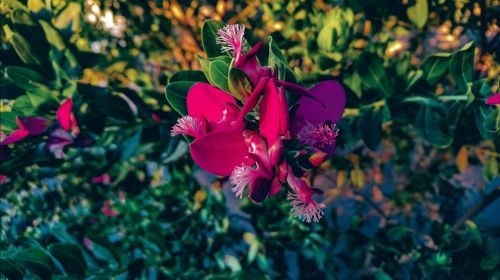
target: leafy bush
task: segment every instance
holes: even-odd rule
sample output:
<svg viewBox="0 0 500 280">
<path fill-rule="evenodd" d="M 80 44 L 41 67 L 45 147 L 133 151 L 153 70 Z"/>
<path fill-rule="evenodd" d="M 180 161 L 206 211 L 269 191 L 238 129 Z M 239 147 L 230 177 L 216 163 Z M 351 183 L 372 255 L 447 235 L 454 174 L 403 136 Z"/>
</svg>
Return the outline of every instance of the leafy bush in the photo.
<svg viewBox="0 0 500 280">
<path fill-rule="evenodd" d="M 0 146 L 0 166 L 2 227 L 0 272 L 6 279 L 39 278 L 141 278 L 162 279 L 235 278 L 348 279 L 366 278 L 387 279 L 500 279 L 500 245 L 498 241 L 500 180 L 498 173 L 500 118 L 499 106 L 486 105 L 485 100 L 498 91 L 498 29 L 495 16 L 498 8 L 490 1 L 471 2 L 426 0 L 394 1 L 306 1 L 204 1 L 180 4 L 176 1 L 128 1 L 124 2 L 7 0 L 0 4 L 2 24 L 0 58 L 1 138 L 14 142 Z M 318 224 L 306 224 L 292 218 L 283 192 L 261 204 L 235 200 L 227 180 L 206 173 L 190 161 L 186 139 L 169 136 L 182 105 L 169 97 L 185 94 L 191 81 L 202 77 L 198 71 L 175 72 L 179 70 L 203 70 L 207 63 L 204 52 L 221 52 L 216 46 L 207 46 L 202 38 L 205 19 L 244 24 L 256 35 L 252 40 L 275 44 L 290 73 L 306 87 L 331 78 L 340 82 L 347 91 L 347 108 L 341 122 L 336 155 L 314 174 L 313 185 L 324 190 L 325 218 Z"/>
</svg>

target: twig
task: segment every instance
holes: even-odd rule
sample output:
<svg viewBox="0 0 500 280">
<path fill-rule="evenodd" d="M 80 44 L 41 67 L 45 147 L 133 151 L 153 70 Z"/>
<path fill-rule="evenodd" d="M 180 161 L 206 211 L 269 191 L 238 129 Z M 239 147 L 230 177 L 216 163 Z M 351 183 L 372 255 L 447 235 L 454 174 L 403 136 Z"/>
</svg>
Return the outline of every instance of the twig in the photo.
<svg viewBox="0 0 500 280">
<path fill-rule="evenodd" d="M 500 197 L 500 188 L 497 187 L 495 190 L 486 196 L 477 204 L 466 213 L 452 226 L 451 231 L 451 232 L 455 232 L 460 228 L 461 228 L 466 221 L 472 218 L 480 212 L 490 204 Z"/>
<path fill-rule="evenodd" d="M 361 192 L 354 190 L 353 192 L 358 195 L 362 196 L 364 200 L 374 208 L 382 217 L 386 219 L 388 218 L 387 216 L 380 207 L 367 196 Z"/>
</svg>

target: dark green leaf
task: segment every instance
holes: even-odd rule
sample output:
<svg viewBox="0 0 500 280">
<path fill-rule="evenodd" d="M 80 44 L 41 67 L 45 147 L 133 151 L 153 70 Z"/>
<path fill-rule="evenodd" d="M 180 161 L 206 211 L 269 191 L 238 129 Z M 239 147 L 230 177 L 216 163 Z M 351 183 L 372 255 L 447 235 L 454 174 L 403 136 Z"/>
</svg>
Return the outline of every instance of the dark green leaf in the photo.
<svg viewBox="0 0 500 280">
<path fill-rule="evenodd" d="M 169 78 L 169 83 L 184 81 L 193 82 L 203 82 L 207 83 L 208 82 L 205 76 L 203 71 L 187 70 L 181 70 L 183 71 L 179 71 L 172 75 L 170 79 Z"/>
<path fill-rule="evenodd" d="M 242 100 L 250 94 L 252 90 L 252 86 L 251 82 L 246 74 L 242 71 L 236 68 L 231 68 L 229 72 L 229 77 L 228 84 L 230 93 L 237 99 Z"/>
<path fill-rule="evenodd" d="M 443 108 L 426 105 L 422 105 L 415 119 L 414 124 L 417 134 L 421 137 L 426 140 L 431 144 L 438 147 L 445 147 L 449 146 L 452 142 L 451 134 L 450 130 L 448 126 L 448 120 L 447 115 Z"/>
<path fill-rule="evenodd" d="M 421 68 L 425 76 L 425 78 L 431 85 L 435 84 L 443 75 L 447 73 L 452 54 L 448 53 L 436 53 L 438 54 L 433 54 L 425 58 L 420 68 Z"/>
<path fill-rule="evenodd" d="M 212 81 L 214 86 L 215 86 L 227 92 L 229 92 L 228 80 L 229 70 L 229 65 L 222 61 L 216 60 L 217 61 L 213 61 L 210 65 L 209 72 L 210 78 Z"/>
<path fill-rule="evenodd" d="M 29 90 L 42 87 L 45 88 L 50 88 L 50 81 L 42 75 L 36 71 L 26 67 L 16 66 L 10 66 L 5 69 L 5 74 L 7 79 L 8 79 L 21 88 L 25 90 Z"/>
<path fill-rule="evenodd" d="M 466 91 L 468 86 L 467 86 L 469 82 L 472 82 L 474 70 L 474 59 L 475 45 L 473 40 L 465 45 L 456 53 L 452 57 L 449 65 L 449 69 L 452 76 L 457 86 L 461 90 Z"/>
<path fill-rule="evenodd" d="M 203 48 L 208 58 L 224 55 L 221 50 L 221 46 L 216 43 L 216 39 L 218 36 L 218 30 L 225 27 L 225 24 L 219 21 L 210 19 L 205 21 L 203 25 L 201 35 L 202 33 L 202 42 Z"/>
<path fill-rule="evenodd" d="M 71 275 L 75 274 L 76 275 L 83 276 L 86 272 L 87 266 L 83 255 L 80 247 L 74 244 L 68 243 L 58 243 L 52 244 L 48 247 L 49 252 L 62 264 L 66 273 Z"/>
<path fill-rule="evenodd" d="M 186 97 L 189 90 L 194 83 L 195 82 L 188 82 L 182 81 L 180 82 L 176 82 L 169 84 L 166 88 L 166 98 L 169 103 L 179 114 L 183 115 L 187 115 L 187 110 Z"/>
<path fill-rule="evenodd" d="M 24 249 L 16 253 L 12 258 L 13 262 L 18 265 L 31 272 L 41 279 L 50 279 L 53 273 L 52 268 L 52 262 L 50 257 L 45 252 L 40 249 L 36 248 L 27 248 L 29 249 Z"/>
<path fill-rule="evenodd" d="M 367 53 L 363 53 L 358 61 L 357 67 L 361 80 L 366 87 L 372 89 L 377 90 L 381 92 L 383 96 L 390 96 L 392 92 L 391 86 L 389 82 L 389 78 L 386 73 L 383 67 L 383 62 L 374 54 Z"/>
<path fill-rule="evenodd" d="M 12 260 L 2 258 L 1 260 L 0 258 L 0 275 L 4 276 L 8 279 L 23 279 L 25 274 L 24 270 L 20 267 L 15 264 Z"/>
<path fill-rule="evenodd" d="M 500 254 L 497 253 L 483 258 L 480 263 L 481 269 L 486 270 L 491 270 L 499 266 L 500 264 Z"/>
<path fill-rule="evenodd" d="M 381 140 L 382 134 L 382 115 L 379 109 L 370 108 L 361 114 L 359 121 L 359 130 L 361 137 L 368 148 L 375 150 L 378 146 Z"/>
</svg>

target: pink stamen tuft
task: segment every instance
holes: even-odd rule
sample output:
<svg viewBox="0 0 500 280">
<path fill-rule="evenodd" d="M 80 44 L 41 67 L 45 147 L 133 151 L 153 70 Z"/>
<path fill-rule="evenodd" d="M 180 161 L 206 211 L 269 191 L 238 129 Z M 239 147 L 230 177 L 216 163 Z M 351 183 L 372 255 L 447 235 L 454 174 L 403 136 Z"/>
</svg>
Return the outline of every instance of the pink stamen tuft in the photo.
<svg viewBox="0 0 500 280">
<path fill-rule="evenodd" d="M 237 61 L 243 50 L 244 45 L 245 41 L 243 37 L 245 30 L 245 26 L 238 24 L 231 24 L 233 25 L 228 25 L 222 29 L 219 29 L 218 32 L 219 35 L 216 40 L 217 44 L 222 45 L 222 51 L 231 53 Z"/>
<path fill-rule="evenodd" d="M 202 135 L 206 132 L 206 125 L 205 121 L 199 118 L 191 116 L 185 116 L 177 120 L 177 123 L 173 127 L 171 131 L 171 135 L 174 136 L 180 135 L 182 134 L 191 136 L 196 138 Z"/>
<path fill-rule="evenodd" d="M 252 180 L 252 170 L 250 166 L 244 165 L 243 165 L 235 167 L 230 177 L 230 182 L 235 186 L 231 189 L 235 194 L 235 195 L 241 199 L 243 195 L 243 192 Z"/>
<path fill-rule="evenodd" d="M 292 193 L 288 193 L 287 198 L 290 202 L 292 209 L 291 209 L 293 216 L 309 223 L 312 221 L 317 222 L 323 217 L 323 213 L 322 209 L 326 207 L 324 204 L 319 204 L 313 200 L 310 196 L 304 196 L 297 194 Z"/>
<path fill-rule="evenodd" d="M 338 130 L 335 125 L 330 122 L 326 122 L 316 126 L 308 122 L 301 130 L 297 136 L 298 136 L 300 142 L 305 145 L 310 145 L 317 148 L 323 149 L 328 147 L 334 144 L 338 135 Z"/>
</svg>

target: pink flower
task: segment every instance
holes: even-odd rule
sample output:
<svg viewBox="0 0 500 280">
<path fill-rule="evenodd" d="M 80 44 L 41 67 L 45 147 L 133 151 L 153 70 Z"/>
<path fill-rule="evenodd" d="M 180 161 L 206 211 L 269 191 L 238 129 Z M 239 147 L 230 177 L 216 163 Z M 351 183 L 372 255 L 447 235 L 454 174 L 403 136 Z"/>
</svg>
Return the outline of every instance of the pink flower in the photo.
<svg viewBox="0 0 500 280">
<path fill-rule="evenodd" d="M 245 44 L 244 35 L 245 27 L 242 25 L 237 24 L 233 25 L 228 25 L 218 31 L 219 36 L 217 39 L 217 43 L 222 45 L 222 50 L 228 52 L 234 56 L 234 67 L 239 69 L 246 73 L 253 85 L 256 86 L 261 78 L 266 77 L 271 77 L 272 73 L 268 67 L 261 66 L 256 56 L 257 53 L 262 46 L 261 42 L 255 45 L 247 52 L 243 54 Z"/>
<path fill-rule="evenodd" d="M 71 98 L 68 98 L 61 104 L 56 113 L 56 118 L 61 128 L 68 132 L 72 132 L 76 137 L 79 133 L 79 128 L 77 124 L 76 118 L 72 110 L 73 103 Z"/>
<path fill-rule="evenodd" d="M 16 121 L 19 128 L 13 132 L 8 136 L 0 140 L 0 145 L 6 145 L 18 142 L 20 141 L 29 135 L 35 136 L 43 134 L 46 131 L 50 124 L 50 120 L 40 117 L 16 117 Z"/>
<path fill-rule="evenodd" d="M 230 179 L 231 183 L 234 185 L 233 190 L 237 197 L 242 198 L 244 190 L 249 186 L 249 197 L 256 202 L 261 202 L 268 197 L 278 193 L 282 185 L 286 179 L 286 175 L 287 169 L 282 167 L 287 165 L 284 161 L 279 167 L 277 158 L 281 157 L 282 147 L 268 149 L 266 141 L 254 131 L 248 130 L 244 132 L 245 140 L 248 146 L 249 150 L 248 158 L 240 165 L 233 169 Z M 278 146 L 282 146 L 280 139 L 273 145 Z"/>
<path fill-rule="evenodd" d="M 314 86 L 310 90 L 311 94 L 319 100 L 319 102 L 306 96 L 301 96 L 297 103 L 298 107 L 293 117 L 291 128 L 292 134 L 296 136 L 303 145 L 309 145 L 324 152 L 330 157 L 333 153 L 335 148 L 336 140 L 338 133 L 335 123 L 339 121 L 343 113 L 346 101 L 344 92 L 340 84 L 334 81 L 323 81 Z"/>
<path fill-rule="evenodd" d="M 500 93 L 497 93 L 491 96 L 486 99 L 486 103 L 490 105 L 496 105 L 500 104 Z"/>
<path fill-rule="evenodd" d="M 110 178 L 109 174 L 105 173 L 100 176 L 96 177 L 94 177 L 91 179 L 92 183 L 101 183 L 105 185 L 109 185 L 110 183 Z"/>
<path fill-rule="evenodd" d="M 235 60 L 239 60 L 241 54 L 244 49 L 245 42 L 244 35 L 245 30 L 245 26 L 240 24 L 234 24 L 232 25 L 228 25 L 222 29 L 219 29 L 218 32 L 219 35 L 216 40 L 216 43 L 222 45 L 222 51 L 227 52 L 234 56 Z"/>
<path fill-rule="evenodd" d="M 8 177 L 4 175 L 0 175 L 0 185 L 5 183 L 8 182 L 9 178 Z"/>
<path fill-rule="evenodd" d="M 240 112 L 233 97 L 227 93 L 206 83 L 197 83 L 190 88 L 187 97 L 188 116 L 181 117 L 172 130 L 172 136 L 183 134 L 196 138 L 190 145 L 190 151 L 194 161 L 201 167 L 207 171 L 219 176 L 229 176 L 236 165 L 240 164 L 243 160 L 247 153 L 247 149 L 243 136 L 243 129 L 244 125 L 243 118 L 239 117 Z"/>
<path fill-rule="evenodd" d="M 115 209 L 112 208 L 112 202 L 109 200 L 107 200 L 103 202 L 103 205 L 101 209 L 101 212 L 105 215 L 109 217 L 116 217 L 118 214 Z"/>
<path fill-rule="evenodd" d="M 45 148 L 54 154 L 55 157 L 59 159 L 65 158 L 66 156 L 63 150 L 66 146 L 74 143 L 76 138 L 80 132 L 79 128 L 77 124 L 76 118 L 72 110 L 73 103 L 71 98 L 68 98 L 61 104 L 56 113 L 56 118 L 60 128 L 55 129 L 50 135 L 45 145 Z"/>
<path fill-rule="evenodd" d="M 292 212 L 293 216 L 303 220 L 310 224 L 311 221 L 318 222 L 323 216 L 323 211 L 322 209 L 326 207 L 324 204 L 319 204 L 311 198 L 315 194 L 322 194 L 322 191 L 318 189 L 312 188 L 309 185 L 307 176 L 304 176 L 301 178 L 296 177 L 293 173 L 293 169 L 289 168 L 287 180 L 293 192 L 288 193 L 287 198 L 290 202 L 292 208 Z"/>
</svg>

